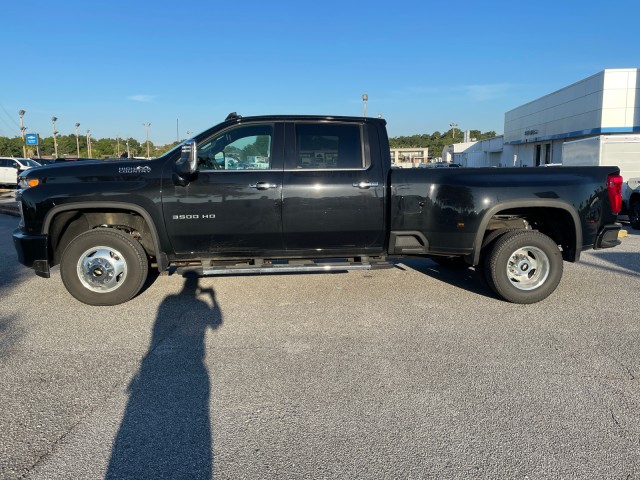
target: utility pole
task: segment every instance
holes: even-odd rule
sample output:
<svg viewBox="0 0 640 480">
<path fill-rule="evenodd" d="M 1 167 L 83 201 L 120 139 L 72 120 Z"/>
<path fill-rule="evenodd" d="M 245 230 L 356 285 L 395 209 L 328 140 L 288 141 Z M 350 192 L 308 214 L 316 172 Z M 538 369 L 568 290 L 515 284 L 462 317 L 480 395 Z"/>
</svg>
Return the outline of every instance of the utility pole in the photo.
<svg viewBox="0 0 640 480">
<path fill-rule="evenodd" d="M 58 118 L 54 116 L 51 118 L 53 130 L 54 148 L 54 158 L 58 158 L 57 136 L 56 126 L 56 122 Z"/>
<path fill-rule="evenodd" d="M 20 127 L 21 135 L 23 142 L 23 158 L 26 158 L 26 142 L 25 133 L 26 127 L 24 127 L 23 122 L 23 117 L 26 112 L 22 109 L 17 113 L 19 113 L 20 121 Z"/>
<path fill-rule="evenodd" d="M 367 113 L 367 108 L 368 94 L 366 93 L 365 92 L 362 96 L 362 98 L 364 106 L 364 117 L 366 117 Z"/>
<path fill-rule="evenodd" d="M 76 123 L 75 125 L 76 129 L 76 133 L 77 151 L 77 158 L 80 158 L 79 138 L 79 131 L 80 123 Z"/>
<path fill-rule="evenodd" d="M 87 146 L 88 158 L 92 158 L 91 138 L 91 134 L 89 128 L 87 131 Z"/>
<path fill-rule="evenodd" d="M 147 159 L 151 158 L 150 157 L 149 135 L 149 129 L 151 125 L 150 121 L 142 124 L 146 127 L 146 134 L 147 154 Z"/>
</svg>

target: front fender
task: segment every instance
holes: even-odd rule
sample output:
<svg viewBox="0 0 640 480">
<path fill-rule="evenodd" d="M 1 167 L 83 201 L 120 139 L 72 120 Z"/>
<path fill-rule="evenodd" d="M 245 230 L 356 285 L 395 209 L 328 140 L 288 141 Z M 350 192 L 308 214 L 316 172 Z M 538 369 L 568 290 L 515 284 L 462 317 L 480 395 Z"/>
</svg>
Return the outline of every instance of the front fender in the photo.
<svg viewBox="0 0 640 480">
<path fill-rule="evenodd" d="M 88 202 L 67 203 L 53 207 L 46 215 L 43 224 L 42 233 L 48 234 L 53 220 L 55 216 L 66 211 L 71 211 L 76 210 L 80 211 L 94 209 L 100 209 L 111 208 L 119 210 L 130 210 L 140 215 L 148 225 L 155 251 L 159 271 L 165 270 L 168 266 L 167 257 L 161 245 L 160 239 L 156 225 L 152 217 L 148 211 L 138 205 L 124 202 L 93 202 Z"/>
</svg>

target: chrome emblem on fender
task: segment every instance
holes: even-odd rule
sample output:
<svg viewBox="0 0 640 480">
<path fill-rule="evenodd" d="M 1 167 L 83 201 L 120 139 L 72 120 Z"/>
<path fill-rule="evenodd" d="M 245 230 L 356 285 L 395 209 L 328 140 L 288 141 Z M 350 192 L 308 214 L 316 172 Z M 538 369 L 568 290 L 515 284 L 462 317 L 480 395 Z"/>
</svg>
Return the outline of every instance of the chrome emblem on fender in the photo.
<svg viewBox="0 0 640 480">
<path fill-rule="evenodd" d="M 139 166 L 135 167 L 121 167 L 118 169 L 118 173 L 129 174 L 151 173 L 151 168 L 147 166 Z"/>
</svg>

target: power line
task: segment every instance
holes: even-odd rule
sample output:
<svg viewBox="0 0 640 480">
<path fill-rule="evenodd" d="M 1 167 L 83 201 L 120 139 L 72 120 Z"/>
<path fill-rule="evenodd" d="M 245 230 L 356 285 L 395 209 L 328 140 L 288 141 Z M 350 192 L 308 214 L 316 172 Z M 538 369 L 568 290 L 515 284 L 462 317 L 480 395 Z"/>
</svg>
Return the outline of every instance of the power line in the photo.
<svg viewBox="0 0 640 480">
<path fill-rule="evenodd" d="M 15 130 L 14 127 L 8 123 L 6 121 L 3 117 L 2 119 L 4 124 L 10 127 L 8 128 L 13 131 L 17 130 L 19 135 L 20 131 L 20 126 L 19 124 L 15 119 L 13 115 L 12 117 L 2 104 L 0 104 L 0 108 L 4 111 L 5 115 L 10 119 L 15 126 Z"/>
</svg>

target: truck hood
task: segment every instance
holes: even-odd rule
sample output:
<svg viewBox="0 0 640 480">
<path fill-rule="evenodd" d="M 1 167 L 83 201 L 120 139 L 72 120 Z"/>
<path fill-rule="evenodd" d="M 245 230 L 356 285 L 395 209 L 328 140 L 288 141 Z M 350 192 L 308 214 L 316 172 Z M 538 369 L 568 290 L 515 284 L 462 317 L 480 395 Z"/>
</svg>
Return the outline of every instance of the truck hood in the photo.
<svg viewBox="0 0 640 480">
<path fill-rule="evenodd" d="M 132 168 L 132 172 L 136 170 L 143 170 L 145 165 L 149 164 L 151 160 L 141 159 L 115 158 L 100 160 L 84 160 L 47 164 L 36 168 L 29 173 L 36 174 L 40 176 L 49 176 L 51 175 L 60 176 L 84 174 L 91 172 L 110 170 L 116 173 L 122 168 Z"/>
<path fill-rule="evenodd" d="M 19 174 L 19 179 L 36 179 L 49 184 L 74 184 L 83 183 L 90 184 L 96 182 L 126 182 L 139 180 L 153 173 L 155 175 L 161 167 L 163 161 L 140 159 L 118 159 L 75 161 L 58 164 L 53 164 L 32 168 Z"/>
</svg>

